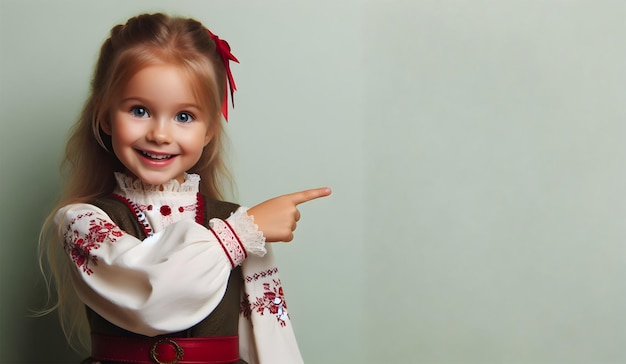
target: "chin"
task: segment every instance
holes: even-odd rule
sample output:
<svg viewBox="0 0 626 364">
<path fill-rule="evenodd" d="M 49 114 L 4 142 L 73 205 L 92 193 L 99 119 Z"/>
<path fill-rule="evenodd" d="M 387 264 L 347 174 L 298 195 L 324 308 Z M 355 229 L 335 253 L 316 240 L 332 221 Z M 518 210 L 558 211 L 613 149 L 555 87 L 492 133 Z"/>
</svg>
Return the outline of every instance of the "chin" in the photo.
<svg viewBox="0 0 626 364">
<path fill-rule="evenodd" d="M 184 179 L 184 172 L 179 174 L 178 170 L 150 170 L 137 169 L 134 171 L 130 169 L 126 169 L 126 173 L 131 176 L 133 176 L 141 181 L 145 184 L 152 185 L 162 185 L 167 183 L 173 180 L 178 180 L 179 182 Z"/>
</svg>

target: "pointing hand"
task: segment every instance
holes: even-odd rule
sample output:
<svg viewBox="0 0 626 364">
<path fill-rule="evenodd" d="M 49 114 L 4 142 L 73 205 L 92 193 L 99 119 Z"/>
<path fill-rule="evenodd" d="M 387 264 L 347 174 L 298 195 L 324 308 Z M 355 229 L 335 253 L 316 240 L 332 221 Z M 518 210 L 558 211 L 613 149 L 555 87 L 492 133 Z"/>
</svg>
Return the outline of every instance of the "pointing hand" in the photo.
<svg viewBox="0 0 626 364">
<path fill-rule="evenodd" d="M 325 187 L 297 192 L 276 197 L 263 202 L 251 208 L 247 211 L 248 215 L 253 215 L 255 223 L 263 233 L 267 242 L 276 242 L 281 241 L 288 242 L 293 240 L 293 232 L 296 228 L 296 224 L 300 217 L 300 213 L 297 208 L 299 204 L 330 195 L 332 189 Z"/>
</svg>

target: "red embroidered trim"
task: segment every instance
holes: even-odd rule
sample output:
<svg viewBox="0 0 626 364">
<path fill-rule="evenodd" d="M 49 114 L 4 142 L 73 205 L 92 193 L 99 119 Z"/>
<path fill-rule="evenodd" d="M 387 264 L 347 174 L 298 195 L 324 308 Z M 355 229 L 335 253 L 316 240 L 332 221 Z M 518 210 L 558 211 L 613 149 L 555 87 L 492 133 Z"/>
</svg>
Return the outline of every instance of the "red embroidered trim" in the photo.
<svg viewBox="0 0 626 364">
<path fill-rule="evenodd" d="M 240 313 L 246 318 L 250 318 L 252 312 L 256 312 L 262 316 L 266 314 L 275 315 L 276 318 L 281 327 L 285 327 L 287 322 L 290 318 L 287 308 L 283 290 L 280 279 L 273 279 L 271 282 L 262 284 L 265 291 L 261 297 L 256 297 L 255 301 L 250 302 L 249 295 L 246 295 L 241 302 L 240 307 Z"/>
<path fill-rule="evenodd" d="M 141 208 L 133 201 L 124 196 L 114 193 L 111 196 L 125 203 L 134 213 L 144 232 L 147 238 L 154 235 L 154 231 Z M 204 225 L 204 200 L 201 194 L 199 192 L 196 197 L 196 212 L 195 221 L 199 224 Z M 165 205 L 160 207 L 160 213 L 164 216 L 169 216 L 172 211 L 169 205 Z M 144 208 L 152 211 L 152 204 Z M 181 213 L 180 209 L 184 209 L 182 206 L 178 209 Z"/>
<path fill-rule="evenodd" d="M 278 269 L 277 267 L 273 267 L 261 272 L 257 272 L 252 275 L 247 275 L 244 280 L 248 283 L 259 280 L 259 279 L 274 275 L 274 274 L 278 274 Z"/>
<path fill-rule="evenodd" d="M 227 227 L 229 228 L 239 244 L 241 251 L 243 251 L 244 255 L 244 259 L 248 258 L 247 257 L 247 252 L 243 244 L 238 236 L 235 231 L 229 223 L 228 221 L 224 220 L 223 220 Z"/>
<path fill-rule="evenodd" d="M 170 206 L 168 205 L 164 205 L 160 207 L 160 212 L 163 216 L 167 216 L 171 215 L 172 211 Z"/>
<path fill-rule="evenodd" d="M 151 236 L 155 233 L 154 232 L 144 213 L 141 210 L 136 203 L 125 197 L 118 194 L 113 193 L 111 196 L 123 202 L 133 211 L 145 234 L 147 238 Z"/>
<path fill-rule="evenodd" d="M 222 246 L 231 263 L 232 267 L 235 267 L 245 260 L 247 254 L 245 249 L 234 231 L 226 221 L 218 219 L 215 219 L 215 221 L 210 229 L 216 237 Z"/>
<path fill-rule="evenodd" d="M 102 243 L 107 242 L 114 243 L 119 238 L 123 236 L 123 232 L 118 226 L 107 220 L 97 217 L 92 218 L 93 212 L 86 213 L 77 215 L 74 219 L 72 219 L 64 236 L 64 249 L 79 268 L 88 275 L 92 275 L 93 271 L 88 264 L 92 263 L 96 267 L 98 263 L 97 257 L 92 255 L 91 252 L 99 248 Z M 78 229 L 71 227 L 84 218 L 90 218 L 88 232 L 85 234 L 81 234 Z"/>
<path fill-rule="evenodd" d="M 196 222 L 202 225 L 205 225 L 205 202 L 203 196 L 199 193 L 197 193 L 196 215 Z"/>
<path fill-rule="evenodd" d="M 216 232 L 211 228 L 209 230 L 211 231 L 220 244 L 231 265 L 232 268 L 236 267 L 235 266 L 235 264 L 229 253 L 227 249 Z"/>
<path fill-rule="evenodd" d="M 240 303 L 240 313 L 244 318 L 249 319 L 250 319 L 252 311 L 249 299 L 249 294 L 245 294 Z"/>
</svg>

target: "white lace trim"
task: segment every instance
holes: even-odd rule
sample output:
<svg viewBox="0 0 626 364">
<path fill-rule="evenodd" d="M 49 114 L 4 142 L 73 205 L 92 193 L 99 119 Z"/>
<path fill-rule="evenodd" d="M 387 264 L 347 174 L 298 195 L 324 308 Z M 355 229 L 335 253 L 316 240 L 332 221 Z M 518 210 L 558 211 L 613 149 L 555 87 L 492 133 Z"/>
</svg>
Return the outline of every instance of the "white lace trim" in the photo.
<svg viewBox="0 0 626 364">
<path fill-rule="evenodd" d="M 126 174 L 119 172 L 114 172 L 118 187 L 125 192 L 139 191 L 146 192 L 190 192 L 197 193 L 199 190 L 199 186 L 200 176 L 196 174 L 191 174 L 185 173 L 184 177 L 184 181 L 181 185 L 177 180 L 173 179 L 162 185 L 153 185 L 147 184 L 136 178 L 128 176 Z"/>
<path fill-rule="evenodd" d="M 257 255 L 255 256 L 263 257 L 267 251 L 265 247 L 265 238 L 254 222 L 253 216 L 247 214 L 247 207 L 240 207 L 226 220 L 236 232 L 248 254 Z"/>
</svg>

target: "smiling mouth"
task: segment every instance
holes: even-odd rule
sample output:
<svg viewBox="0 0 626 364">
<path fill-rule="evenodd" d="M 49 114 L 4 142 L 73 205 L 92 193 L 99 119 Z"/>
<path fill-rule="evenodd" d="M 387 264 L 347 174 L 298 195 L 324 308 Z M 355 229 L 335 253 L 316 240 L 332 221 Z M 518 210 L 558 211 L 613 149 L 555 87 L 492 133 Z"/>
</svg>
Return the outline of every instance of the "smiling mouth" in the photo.
<svg viewBox="0 0 626 364">
<path fill-rule="evenodd" d="M 175 156 L 174 155 L 168 154 L 154 154 L 139 150 L 138 152 L 143 156 L 150 159 L 155 160 L 165 160 L 170 159 Z"/>
</svg>

